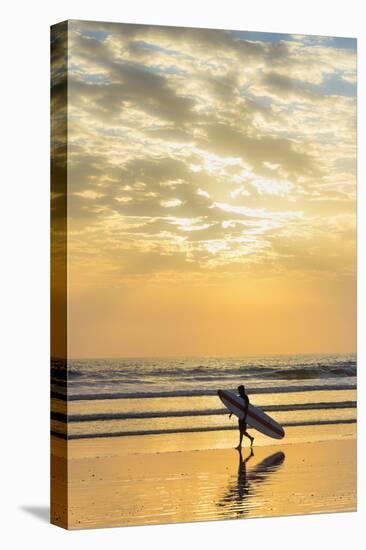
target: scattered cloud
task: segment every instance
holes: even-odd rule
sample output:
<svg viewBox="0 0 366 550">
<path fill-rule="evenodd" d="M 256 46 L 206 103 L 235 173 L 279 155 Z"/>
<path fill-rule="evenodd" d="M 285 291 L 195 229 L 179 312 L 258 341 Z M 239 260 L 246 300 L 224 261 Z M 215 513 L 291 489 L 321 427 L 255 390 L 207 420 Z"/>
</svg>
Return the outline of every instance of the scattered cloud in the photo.
<svg viewBox="0 0 366 550">
<path fill-rule="evenodd" d="M 355 104 L 356 55 L 351 43 L 316 37 L 277 35 L 270 38 L 251 33 L 71 21 L 69 25 L 69 70 L 68 171 L 70 195 L 70 250 L 79 269 L 99 261 L 95 272 L 107 272 L 118 283 L 126 274 L 169 273 L 171 278 L 184 272 L 215 274 L 232 270 L 260 269 L 329 272 L 329 276 L 346 271 L 340 257 L 343 250 L 351 259 L 354 236 L 355 164 Z M 55 188 L 54 209 L 62 202 L 62 192 Z M 55 80 L 55 87 L 62 92 L 63 76 Z M 60 59 L 60 52 L 55 48 L 55 61 Z M 63 173 L 62 161 L 56 169 Z"/>
</svg>

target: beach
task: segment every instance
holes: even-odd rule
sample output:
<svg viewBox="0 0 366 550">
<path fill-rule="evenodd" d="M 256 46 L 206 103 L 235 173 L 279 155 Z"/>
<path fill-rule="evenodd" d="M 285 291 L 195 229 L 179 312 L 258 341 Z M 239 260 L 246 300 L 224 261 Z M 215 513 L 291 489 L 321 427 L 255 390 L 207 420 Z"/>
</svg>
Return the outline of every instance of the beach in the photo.
<svg viewBox="0 0 366 550">
<path fill-rule="evenodd" d="M 351 354 L 263 357 L 222 358 L 86 360 L 54 365 L 51 410 L 53 487 L 51 512 L 52 522 L 69 529 L 182 522 L 344 511 L 356 510 L 356 357 Z M 217 388 L 234 389 L 239 380 L 246 384 L 251 403 L 261 408 L 285 428 L 285 437 L 280 440 L 272 439 L 249 427 L 249 433 L 255 437 L 253 454 L 248 447 L 248 440 L 244 438 L 242 454 L 233 448 L 238 444 L 238 428 L 236 416 L 229 418 L 228 411 L 218 397 Z"/>
<path fill-rule="evenodd" d="M 279 443 L 264 437 L 258 437 L 252 457 L 249 448 L 243 448 L 241 456 L 233 447 L 237 434 L 229 432 L 159 436 L 132 437 L 69 441 L 68 446 L 68 498 L 67 511 L 53 502 L 53 517 L 59 517 L 71 529 L 182 522 L 347 511 L 356 511 L 356 430 L 354 425 L 288 428 L 287 440 Z M 55 468 L 62 470 L 64 446 L 61 439 L 53 438 L 52 447 Z"/>
</svg>

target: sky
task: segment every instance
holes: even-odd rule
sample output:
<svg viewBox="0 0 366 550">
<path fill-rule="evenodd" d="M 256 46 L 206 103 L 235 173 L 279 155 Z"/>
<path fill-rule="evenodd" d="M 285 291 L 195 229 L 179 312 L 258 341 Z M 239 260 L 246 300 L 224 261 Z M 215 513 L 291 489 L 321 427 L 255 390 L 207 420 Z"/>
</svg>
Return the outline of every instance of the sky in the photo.
<svg viewBox="0 0 366 550">
<path fill-rule="evenodd" d="M 68 207 L 69 356 L 75 357 L 174 356 L 355 352 L 356 43 L 353 39 L 71 21 L 68 27 Z M 62 191 L 52 195 L 55 206 L 62 198 Z"/>
</svg>

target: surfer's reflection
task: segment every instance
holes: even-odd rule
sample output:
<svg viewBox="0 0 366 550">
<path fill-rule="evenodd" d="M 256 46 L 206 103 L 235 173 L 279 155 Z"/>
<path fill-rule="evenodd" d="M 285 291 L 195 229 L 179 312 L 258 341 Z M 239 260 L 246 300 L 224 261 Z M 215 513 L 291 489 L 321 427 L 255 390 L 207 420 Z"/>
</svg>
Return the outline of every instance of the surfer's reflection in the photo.
<svg viewBox="0 0 366 550">
<path fill-rule="evenodd" d="M 282 452 L 277 452 L 269 456 L 263 460 L 252 470 L 247 473 L 247 464 L 254 456 L 253 448 L 245 459 L 243 457 L 241 449 L 238 449 L 239 461 L 237 477 L 231 479 L 229 486 L 223 498 L 218 502 L 218 506 L 221 507 L 224 515 L 232 517 L 238 517 L 245 516 L 250 509 L 253 508 L 254 503 L 249 502 L 259 484 L 266 481 L 268 477 L 278 469 L 284 461 L 286 455 Z"/>
<path fill-rule="evenodd" d="M 239 461 L 237 481 L 237 497 L 241 502 L 249 493 L 249 484 L 247 476 L 246 464 L 254 455 L 253 448 L 250 448 L 250 453 L 244 460 L 243 458 L 242 451 L 240 447 L 238 450 L 239 457 Z"/>
</svg>

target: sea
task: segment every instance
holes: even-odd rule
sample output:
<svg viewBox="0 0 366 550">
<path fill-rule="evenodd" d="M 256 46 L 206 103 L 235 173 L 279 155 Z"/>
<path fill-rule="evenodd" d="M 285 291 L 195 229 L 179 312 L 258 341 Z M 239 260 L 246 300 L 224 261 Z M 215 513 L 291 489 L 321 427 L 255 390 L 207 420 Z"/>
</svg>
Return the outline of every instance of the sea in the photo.
<svg viewBox="0 0 366 550">
<path fill-rule="evenodd" d="M 259 406 L 284 426 L 308 426 L 340 424 L 354 424 L 356 420 L 356 385 L 357 363 L 355 353 L 340 354 L 277 355 L 232 357 L 122 358 L 51 360 L 51 429 L 54 436 L 70 440 L 115 437 L 138 436 L 232 430 L 238 428 L 235 418 L 228 419 L 228 412 L 217 396 L 217 389 L 235 389 L 243 383 L 252 404 Z"/>
</svg>

